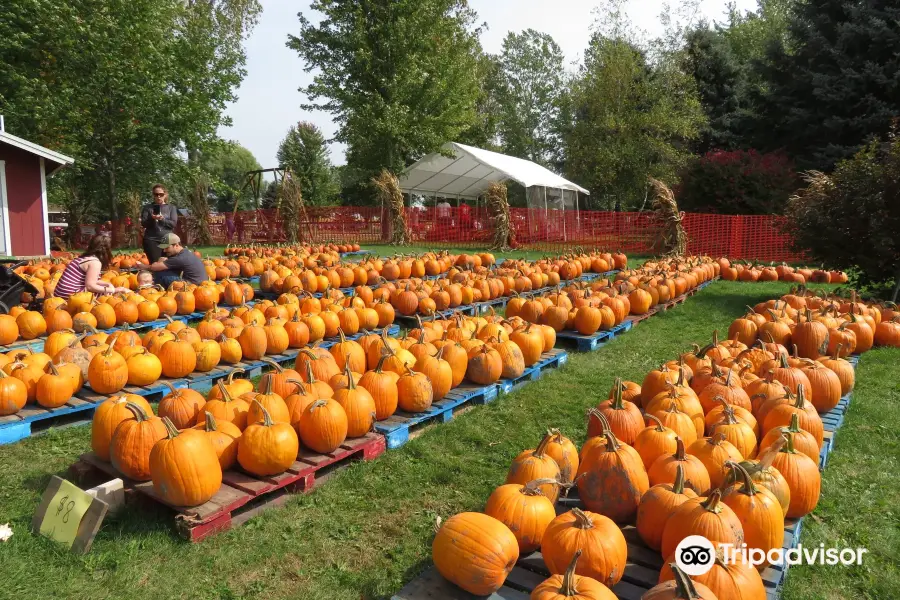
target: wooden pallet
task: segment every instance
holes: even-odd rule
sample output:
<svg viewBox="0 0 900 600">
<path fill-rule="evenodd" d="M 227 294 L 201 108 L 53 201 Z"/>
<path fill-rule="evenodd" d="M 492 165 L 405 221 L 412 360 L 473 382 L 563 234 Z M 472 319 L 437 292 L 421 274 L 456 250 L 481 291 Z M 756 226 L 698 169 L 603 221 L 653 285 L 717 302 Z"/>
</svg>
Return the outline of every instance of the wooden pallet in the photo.
<svg viewBox="0 0 900 600">
<path fill-rule="evenodd" d="M 269 477 L 257 477 L 238 470 L 232 470 L 224 472 L 222 486 L 209 502 L 192 508 L 175 507 L 167 503 L 156 493 L 151 482 L 138 482 L 125 478 L 110 465 L 92 453 L 82 455 L 78 467 L 82 470 L 89 466 L 111 477 L 121 478 L 126 489 L 171 509 L 175 512 L 174 522 L 179 535 L 192 542 L 198 542 L 210 536 L 241 524 L 265 510 L 283 504 L 289 494 L 310 491 L 322 482 L 337 469 L 346 467 L 359 460 L 371 460 L 384 453 L 386 446 L 384 437 L 371 432 L 364 437 L 349 440 L 332 454 L 316 454 L 302 448 L 296 462 L 284 473 Z"/>
<path fill-rule="evenodd" d="M 626 317 L 626 320 L 609 330 L 603 331 L 599 331 L 591 335 L 582 335 L 576 332 L 564 330 L 557 333 L 557 341 L 576 346 L 577 351 L 582 352 L 588 352 L 597 350 L 605 345 L 614 338 L 623 334 L 630 330 L 635 323 L 632 319 Z"/>
<path fill-rule="evenodd" d="M 25 350 L 29 348 L 34 352 L 42 352 L 47 336 L 42 336 L 31 340 L 20 340 L 8 345 L 0 345 L 0 353 L 7 353 L 19 349 Z M 129 330 L 139 330 L 165 327 L 170 322 L 165 319 L 158 319 L 158 320 L 147 322 L 139 322 L 129 325 Z M 111 334 L 125 329 L 125 326 L 118 326 L 109 329 L 97 330 L 106 333 Z M 190 318 L 186 315 L 174 315 L 171 319 L 181 321 L 186 323 Z"/>
<path fill-rule="evenodd" d="M 547 352 L 543 353 L 537 363 L 525 369 L 522 375 L 513 379 L 502 379 L 498 381 L 498 392 L 501 394 L 508 394 L 532 381 L 539 379 L 544 373 L 551 369 L 559 368 L 568 362 L 568 352 L 554 348 Z"/>
<path fill-rule="evenodd" d="M 497 384 L 482 387 L 464 381 L 462 385 L 450 391 L 445 398 L 432 404 L 428 410 L 421 413 L 410 413 L 400 410 L 396 411 L 392 416 L 375 424 L 375 430 L 386 437 L 388 449 L 396 449 L 409 441 L 411 433 L 432 424 L 450 421 L 458 410 L 467 405 L 477 405 L 489 403 L 497 397 L 499 392 Z"/>
</svg>

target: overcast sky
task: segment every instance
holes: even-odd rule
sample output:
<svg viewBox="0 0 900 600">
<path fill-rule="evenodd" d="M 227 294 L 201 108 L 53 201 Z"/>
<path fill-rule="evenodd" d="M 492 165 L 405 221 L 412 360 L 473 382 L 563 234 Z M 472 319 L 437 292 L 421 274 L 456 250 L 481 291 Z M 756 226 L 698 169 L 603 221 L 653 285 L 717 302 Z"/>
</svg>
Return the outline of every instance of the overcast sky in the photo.
<svg viewBox="0 0 900 600">
<path fill-rule="evenodd" d="M 298 88 L 309 83 L 312 75 L 303 71 L 304 64 L 295 51 L 286 48 L 287 35 L 299 33 L 298 11 L 306 12 L 312 21 L 317 13 L 311 11 L 307 0 L 260 0 L 264 10 L 247 44 L 247 75 L 238 91 L 239 100 L 227 109 L 234 125 L 220 131 L 221 136 L 238 142 L 250 150 L 265 169 L 276 166 L 276 154 L 278 145 L 291 125 L 303 119 L 318 124 L 328 139 L 335 134 L 335 127 L 328 113 L 303 111 L 300 106 L 304 99 Z M 482 44 L 487 52 L 499 53 L 503 39 L 509 31 L 519 31 L 530 28 L 550 34 L 564 51 L 568 63 L 579 60 L 589 40 L 594 8 L 599 4 L 598 0 L 470 0 L 470 6 L 478 12 L 479 22 L 486 22 L 488 27 L 482 36 Z M 633 23 L 653 37 L 663 33 L 659 18 L 665 0 L 629 0 L 628 12 Z M 702 0 L 700 14 L 708 20 L 723 20 L 727 0 Z M 344 148 L 342 144 L 331 143 L 331 156 L 334 163 L 344 164 Z M 739 9 L 753 10 L 756 6 L 756 0 L 736 0 Z"/>
</svg>

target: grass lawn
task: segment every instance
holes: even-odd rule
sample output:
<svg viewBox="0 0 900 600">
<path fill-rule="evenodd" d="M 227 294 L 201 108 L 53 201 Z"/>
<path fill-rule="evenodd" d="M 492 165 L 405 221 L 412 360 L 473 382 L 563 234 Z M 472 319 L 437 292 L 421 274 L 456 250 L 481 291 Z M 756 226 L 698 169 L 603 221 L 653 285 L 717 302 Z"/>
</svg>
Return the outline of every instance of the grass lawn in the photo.
<svg viewBox="0 0 900 600">
<path fill-rule="evenodd" d="M 717 327 L 721 331 L 750 305 L 785 292 L 789 285 L 779 283 L 751 284 L 717 282 L 678 308 L 653 318 L 593 354 L 571 354 L 569 364 L 507 397 L 474 409 L 374 461 L 343 470 L 312 494 L 294 497 L 283 507 L 266 513 L 229 532 L 192 546 L 176 536 L 165 511 L 143 504 L 132 505 L 105 522 L 89 555 L 77 557 L 28 532 L 33 513 L 51 474 L 62 474 L 89 446 L 89 427 L 63 429 L 0 449 L 0 524 L 10 520 L 14 536 L 0 546 L 1 598 L 292 598 L 333 599 L 388 598 L 429 564 L 433 520 L 465 510 L 480 510 L 493 488 L 503 482 L 510 460 L 521 450 L 534 447 L 548 426 L 559 427 L 580 444 L 585 434 L 584 409 L 605 396 L 616 376 L 640 381 L 646 372 L 685 349 L 694 341 L 706 340 Z M 862 567 L 791 567 L 785 599 L 895 598 L 900 590 L 900 526 L 897 478 L 900 443 L 895 423 L 900 422 L 900 350 L 876 350 L 863 357 L 858 373 L 858 386 L 824 477 L 823 496 L 814 518 L 805 521 L 802 542 L 810 546 L 863 546 L 869 549 Z"/>
</svg>

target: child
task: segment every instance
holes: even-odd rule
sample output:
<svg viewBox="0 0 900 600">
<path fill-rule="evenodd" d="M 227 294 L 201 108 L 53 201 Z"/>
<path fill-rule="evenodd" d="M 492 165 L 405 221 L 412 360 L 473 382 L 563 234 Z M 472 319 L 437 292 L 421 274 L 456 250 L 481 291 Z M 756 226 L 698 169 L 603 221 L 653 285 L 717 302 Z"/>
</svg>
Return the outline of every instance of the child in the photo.
<svg viewBox="0 0 900 600">
<path fill-rule="evenodd" d="M 154 284 L 152 273 L 149 271 L 140 271 L 137 276 L 137 280 L 138 288 L 141 289 L 149 286 L 153 286 Z"/>
</svg>

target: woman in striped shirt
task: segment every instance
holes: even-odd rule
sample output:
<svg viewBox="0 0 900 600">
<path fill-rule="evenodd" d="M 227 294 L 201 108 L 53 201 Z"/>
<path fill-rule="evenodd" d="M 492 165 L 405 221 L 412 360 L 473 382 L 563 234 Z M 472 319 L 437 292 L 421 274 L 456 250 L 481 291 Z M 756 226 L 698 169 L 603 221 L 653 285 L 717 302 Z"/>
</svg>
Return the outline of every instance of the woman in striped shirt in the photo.
<svg viewBox="0 0 900 600">
<path fill-rule="evenodd" d="M 124 288 L 117 288 L 111 283 L 100 279 L 101 272 L 108 267 L 112 257 L 110 237 L 104 234 L 97 234 L 91 238 L 87 248 L 80 257 L 73 260 L 67 265 L 55 287 L 54 296 L 67 300 L 73 294 L 86 291 L 98 294 L 109 294 L 129 291 Z"/>
</svg>

